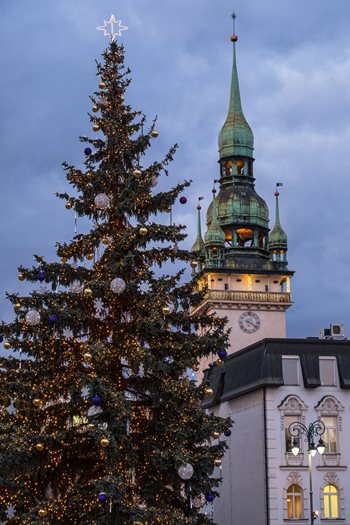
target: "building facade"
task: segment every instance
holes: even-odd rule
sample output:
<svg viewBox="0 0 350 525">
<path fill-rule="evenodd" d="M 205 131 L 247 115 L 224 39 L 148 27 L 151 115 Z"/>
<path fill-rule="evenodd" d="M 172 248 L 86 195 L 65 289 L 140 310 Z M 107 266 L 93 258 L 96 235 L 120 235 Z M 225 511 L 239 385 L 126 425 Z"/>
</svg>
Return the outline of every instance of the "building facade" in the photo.
<svg viewBox="0 0 350 525">
<path fill-rule="evenodd" d="M 307 425 L 320 419 L 326 427 L 322 436 L 326 449 L 323 455 L 317 454 L 312 458 L 313 508 L 319 514 L 314 523 L 340 524 L 350 525 L 350 448 L 349 444 L 350 426 L 350 342 L 312 339 L 266 339 L 229 356 L 222 367 L 212 367 L 206 374 L 205 380 L 211 383 L 214 394 L 204 405 L 207 410 L 223 417 L 231 417 L 234 421 L 228 451 L 224 458 L 222 466 L 223 483 L 219 490 L 220 496 L 214 502 L 214 521 L 220 525 L 280 525 L 290 523 L 310 523 L 310 489 L 307 444 L 302 436 L 298 441 L 300 452 L 296 456 L 292 453 L 293 439 L 288 430 L 293 421 Z"/>
</svg>

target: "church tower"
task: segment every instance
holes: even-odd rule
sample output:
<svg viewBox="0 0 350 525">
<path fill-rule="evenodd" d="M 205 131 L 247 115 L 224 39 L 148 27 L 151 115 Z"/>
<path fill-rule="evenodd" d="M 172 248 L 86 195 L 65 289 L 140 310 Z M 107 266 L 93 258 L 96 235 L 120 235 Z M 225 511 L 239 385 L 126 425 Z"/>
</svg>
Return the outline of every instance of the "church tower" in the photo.
<svg viewBox="0 0 350 525">
<path fill-rule="evenodd" d="M 209 308 L 209 312 L 228 317 L 230 330 L 230 354 L 263 338 L 286 338 L 286 327 L 285 312 L 292 305 L 290 283 L 293 272 L 288 269 L 287 256 L 287 236 L 280 225 L 278 182 L 275 193 L 276 201 L 275 226 L 269 234 L 269 211 L 266 203 L 256 192 L 255 188 L 253 147 L 254 139 L 253 133 L 243 113 L 239 85 L 236 58 L 236 47 L 237 37 L 234 33 L 231 38 L 233 49 L 233 61 L 230 96 L 228 115 L 219 135 L 219 178 L 214 181 L 213 198 L 207 213 L 207 230 L 203 240 L 201 232 L 200 213 L 200 205 L 198 205 L 198 235 L 192 251 L 196 256 L 197 265 L 194 271 L 200 273 L 200 282 L 208 288 L 204 302 L 195 309 Z M 220 184 L 217 193 L 215 183 Z"/>
</svg>

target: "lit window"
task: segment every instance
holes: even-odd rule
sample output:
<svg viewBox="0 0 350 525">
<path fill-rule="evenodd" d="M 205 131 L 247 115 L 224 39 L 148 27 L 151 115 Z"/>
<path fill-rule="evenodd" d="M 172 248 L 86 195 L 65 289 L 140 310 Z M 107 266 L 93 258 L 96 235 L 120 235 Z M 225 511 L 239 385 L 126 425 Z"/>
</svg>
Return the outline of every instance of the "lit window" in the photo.
<svg viewBox="0 0 350 525">
<path fill-rule="evenodd" d="M 290 415 L 286 415 L 284 416 L 285 438 L 285 452 L 292 452 L 293 445 L 295 439 L 297 443 L 299 448 L 300 448 L 300 439 L 295 437 L 291 436 L 289 429 L 290 425 L 295 422 L 299 422 L 300 418 L 297 416 Z"/>
<path fill-rule="evenodd" d="M 300 385 L 299 362 L 299 357 L 286 357 L 282 356 L 282 366 L 284 385 Z"/>
<path fill-rule="evenodd" d="M 325 416 L 321 418 L 325 426 L 325 431 L 322 438 L 326 445 L 326 453 L 337 453 L 337 416 Z"/>
<path fill-rule="evenodd" d="M 330 519 L 339 518 L 339 514 L 338 493 L 337 488 L 333 485 L 329 484 L 325 486 L 323 493 L 324 501 L 324 519 Z"/>
<path fill-rule="evenodd" d="M 287 493 L 287 513 L 288 519 L 302 519 L 302 490 L 299 485 L 293 484 L 288 488 Z"/>
<path fill-rule="evenodd" d="M 336 367 L 336 363 L 335 358 L 326 358 L 320 357 L 319 363 L 320 371 L 320 381 L 322 386 L 333 386 L 336 384 L 335 377 Z"/>
</svg>

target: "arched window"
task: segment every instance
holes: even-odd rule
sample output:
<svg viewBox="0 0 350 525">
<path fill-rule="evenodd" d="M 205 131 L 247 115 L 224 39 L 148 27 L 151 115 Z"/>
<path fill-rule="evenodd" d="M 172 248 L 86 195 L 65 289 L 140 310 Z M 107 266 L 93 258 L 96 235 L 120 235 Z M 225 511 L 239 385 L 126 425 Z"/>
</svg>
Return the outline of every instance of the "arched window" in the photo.
<svg viewBox="0 0 350 525">
<path fill-rule="evenodd" d="M 288 487 L 287 492 L 287 513 L 288 519 L 302 519 L 302 507 L 303 509 L 302 500 L 302 489 L 298 484 L 293 484 Z"/>
<path fill-rule="evenodd" d="M 329 484 L 324 487 L 323 493 L 324 503 L 324 519 L 330 519 L 339 518 L 339 507 L 338 490 L 333 484 Z"/>
</svg>

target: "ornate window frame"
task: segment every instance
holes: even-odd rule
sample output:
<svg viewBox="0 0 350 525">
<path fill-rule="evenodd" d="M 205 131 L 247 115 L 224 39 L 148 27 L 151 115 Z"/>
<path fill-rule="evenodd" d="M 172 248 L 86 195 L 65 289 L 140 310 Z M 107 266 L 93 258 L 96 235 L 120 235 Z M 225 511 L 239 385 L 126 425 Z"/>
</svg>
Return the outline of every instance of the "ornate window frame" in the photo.
<svg viewBox="0 0 350 525">
<path fill-rule="evenodd" d="M 306 420 L 306 414 L 308 407 L 298 395 L 294 394 L 289 394 L 281 403 L 278 407 L 280 412 L 281 424 L 281 460 L 283 465 L 300 466 L 304 464 L 303 444 L 301 442 L 301 451 L 296 457 L 290 452 L 285 452 L 285 416 L 295 416 L 295 420 L 305 424 Z"/>
<path fill-rule="evenodd" d="M 344 407 L 336 397 L 332 395 L 325 395 L 319 402 L 315 407 L 318 419 L 322 419 L 322 417 L 326 416 L 337 417 L 337 432 L 336 436 L 337 440 L 337 452 L 326 452 L 321 456 L 322 460 L 322 464 L 325 466 L 336 466 L 340 465 L 341 456 L 342 448 L 342 414 L 344 410 Z"/>
<path fill-rule="evenodd" d="M 308 490 L 303 481 L 302 475 L 297 471 L 291 471 L 288 476 L 285 484 L 283 488 L 283 519 L 287 521 L 298 521 L 305 520 L 308 514 Z M 287 500 L 288 490 L 292 485 L 298 485 L 301 489 L 301 500 L 302 516 L 299 518 L 288 518 L 288 509 Z"/>
</svg>

